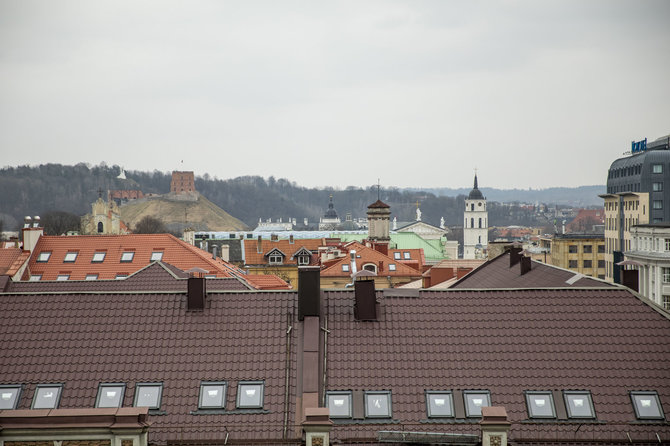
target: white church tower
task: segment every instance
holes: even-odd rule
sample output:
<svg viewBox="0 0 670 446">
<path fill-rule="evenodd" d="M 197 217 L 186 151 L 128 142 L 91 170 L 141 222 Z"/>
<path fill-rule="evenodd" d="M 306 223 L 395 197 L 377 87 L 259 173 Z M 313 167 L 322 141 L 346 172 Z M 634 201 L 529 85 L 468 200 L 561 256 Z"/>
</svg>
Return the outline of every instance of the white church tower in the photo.
<svg viewBox="0 0 670 446">
<path fill-rule="evenodd" d="M 474 182 L 474 187 L 465 201 L 464 224 L 463 234 L 464 244 L 463 259 L 483 259 L 487 257 L 488 234 L 488 213 L 486 207 L 486 199 L 478 188 L 477 176 L 475 173 Z"/>
</svg>

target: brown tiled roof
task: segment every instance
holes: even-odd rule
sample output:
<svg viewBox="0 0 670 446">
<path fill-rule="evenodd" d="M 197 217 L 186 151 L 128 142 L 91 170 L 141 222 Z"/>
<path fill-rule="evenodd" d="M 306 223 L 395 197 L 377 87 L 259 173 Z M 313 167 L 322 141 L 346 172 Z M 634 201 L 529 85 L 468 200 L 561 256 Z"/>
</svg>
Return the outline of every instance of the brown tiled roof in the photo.
<svg viewBox="0 0 670 446">
<path fill-rule="evenodd" d="M 452 288 L 527 288 L 576 287 L 612 287 L 613 285 L 607 282 L 586 276 L 564 269 L 533 260 L 531 260 L 531 270 L 521 276 L 521 264 L 517 263 L 510 267 L 510 253 L 506 252 L 478 267 L 454 284 Z"/>
<path fill-rule="evenodd" d="M 222 439 L 228 432 L 232 438 L 282 439 L 285 397 L 291 406 L 288 421 L 292 428 L 296 403 L 295 386 L 285 387 L 287 365 L 295 377 L 297 331 L 288 329 L 295 322 L 287 316 L 296 312 L 296 292 L 248 292 L 208 293 L 206 310 L 199 312 L 186 311 L 186 294 L 169 292 L 100 294 L 76 293 L 0 294 L 0 312 L 5 322 L 0 325 L 0 384 L 24 384 L 19 409 L 29 409 L 37 383 L 63 383 L 60 409 L 93 408 L 99 383 L 127 383 L 123 407 L 132 406 L 137 383 L 163 382 L 162 413 L 149 415 L 150 426 L 149 443 L 162 443 L 169 439 Z M 203 381 L 227 381 L 226 413 L 191 414 L 198 411 L 199 385 Z M 245 380 L 263 380 L 265 385 L 263 410 L 235 410 L 237 383 Z M 291 353 L 287 362 L 288 341 Z"/>
<path fill-rule="evenodd" d="M 655 431 L 666 441 L 670 440 L 670 424 L 638 424 L 628 392 L 635 390 L 653 390 L 658 392 L 667 416 L 670 405 L 670 320 L 624 289 L 565 289 L 536 290 L 481 290 L 407 291 L 407 297 L 401 297 L 403 290 L 393 290 L 394 298 L 377 291 L 381 307 L 379 320 L 372 322 L 353 321 L 354 292 L 348 291 L 324 291 L 329 313 L 327 390 L 391 390 L 393 423 L 370 425 L 366 423 L 335 425 L 331 438 L 375 438 L 376 432 L 383 430 L 418 432 L 456 432 L 478 434 L 478 419 L 463 422 L 427 420 L 424 391 L 429 390 L 489 390 L 492 405 L 505 407 L 512 423 L 511 442 L 522 438 L 551 439 L 559 444 L 572 441 L 626 439 L 626 431 L 635 439 L 653 440 Z M 594 423 L 529 422 L 524 395 L 525 390 L 587 390 L 591 392 L 598 422 Z"/>
<path fill-rule="evenodd" d="M 378 199 L 377 201 L 369 205 L 368 208 L 389 208 L 391 207 L 387 204 Z"/>
<path fill-rule="evenodd" d="M 395 277 L 399 276 L 408 277 L 421 277 L 421 272 L 401 262 L 381 253 L 358 242 L 352 242 L 346 245 L 346 251 L 355 250 L 357 256 L 356 261 L 357 271 L 363 270 L 363 265 L 367 263 L 374 263 L 378 269 L 378 275 L 390 276 Z M 322 277 L 350 277 L 352 271 L 342 271 L 342 264 L 350 264 L 350 257 L 348 254 L 330 264 L 320 272 Z M 396 271 L 389 270 L 388 264 L 396 264 Z M 379 269 L 381 263 L 384 267 Z"/>
<path fill-rule="evenodd" d="M 171 265 L 160 262 L 153 263 L 122 280 L 111 279 L 107 280 L 51 281 L 31 281 L 9 282 L 5 291 L 14 293 L 25 292 L 69 292 L 83 291 L 96 292 L 145 291 L 174 291 L 185 292 L 187 288 L 187 282 L 188 274 Z M 207 279 L 207 291 L 240 290 L 250 290 L 252 286 L 235 277 Z M 277 276 L 268 276 L 272 278 Z"/>
</svg>

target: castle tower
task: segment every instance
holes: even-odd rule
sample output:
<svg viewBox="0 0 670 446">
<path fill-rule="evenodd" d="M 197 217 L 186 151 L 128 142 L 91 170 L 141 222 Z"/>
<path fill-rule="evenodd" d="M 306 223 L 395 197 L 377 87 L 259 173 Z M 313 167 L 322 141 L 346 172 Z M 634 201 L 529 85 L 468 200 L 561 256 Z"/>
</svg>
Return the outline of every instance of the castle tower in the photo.
<svg viewBox="0 0 670 446">
<path fill-rule="evenodd" d="M 174 193 L 179 194 L 191 192 L 196 192 L 194 181 L 194 173 L 191 171 L 172 171 L 172 177 L 170 191 Z"/>
<path fill-rule="evenodd" d="M 486 207 L 486 199 L 478 188 L 478 181 L 475 173 L 474 182 L 474 187 L 469 194 L 465 201 L 464 224 L 463 234 L 464 246 L 463 259 L 473 259 L 486 258 L 488 241 L 488 213 Z"/>
</svg>

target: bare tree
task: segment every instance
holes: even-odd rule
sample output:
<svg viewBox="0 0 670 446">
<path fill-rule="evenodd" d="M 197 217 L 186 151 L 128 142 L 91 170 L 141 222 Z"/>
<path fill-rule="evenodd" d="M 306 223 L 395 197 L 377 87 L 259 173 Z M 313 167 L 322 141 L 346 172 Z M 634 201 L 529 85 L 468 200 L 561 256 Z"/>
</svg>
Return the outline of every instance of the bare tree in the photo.
<svg viewBox="0 0 670 446">
<path fill-rule="evenodd" d="M 166 227 L 164 223 L 159 219 L 155 217 L 147 215 L 140 219 L 135 226 L 134 233 L 139 234 L 149 234 L 164 233 L 168 232 Z"/>
<path fill-rule="evenodd" d="M 70 231 L 80 231 L 80 217 L 73 213 L 61 211 L 49 211 L 42 216 L 41 221 L 44 228 L 44 233 L 47 235 L 63 235 Z"/>
</svg>

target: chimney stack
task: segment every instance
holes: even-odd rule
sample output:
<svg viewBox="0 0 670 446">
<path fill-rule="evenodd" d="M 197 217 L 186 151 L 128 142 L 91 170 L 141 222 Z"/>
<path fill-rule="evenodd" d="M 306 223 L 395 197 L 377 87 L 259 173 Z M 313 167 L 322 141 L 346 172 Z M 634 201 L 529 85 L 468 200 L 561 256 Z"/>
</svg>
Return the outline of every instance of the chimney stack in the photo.
<svg viewBox="0 0 670 446">
<path fill-rule="evenodd" d="M 510 249 L 510 268 L 520 262 L 522 248 L 518 246 L 511 246 Z"/>
<path fill-rule="evenodd" d="M 299 283 L 298 294 L 298 315 L 300 321 L 304 320 L 305 316 L 320 316 L 320 267 L 316 266 L 303 266 L 298 268 L 298 279 Z"/>
<path fill-rule="evenodd" d="M 23 246 L 23 250 L 26 251 L 32 252 L 37 244 L 39 239 L 43 234 L 43 228 L 40 227 L 40 217 L 36 216 L 32 220 L 30 216 L 26 216 L 24 220 L 24 227 L 22 228 Z"/>
<path fill-rule="evenodd" d="M 212 252 L 212 259 L 216 260 L 217 256 L 217 246 L 215 245 L 213 245 Z"/>
<path fill-rule="evenodd" d="M 187 310 L 192 311 L 203 311 L 205 307 L 206 295 L 206 278 L 201 274 L 193 275 L 188 278 L 187 301 Z"/>
<path fill-rule="evenodd" d="M 520 261 L 520 267 L 521 275 L 525 274 L 531 270 L 531 258 L 527 256 L 521 256 Z"/>
<path fill-rule="evenodd" d="M 295 235 L 291 234 L 289 236 L 289 243 L 292 244 L 294 243 L 294 236 Z"/>
<path fill-rule="evenodd" d="M 354 285 L 355 295 L 354 317 L 358 320 L 367 321 L 372 321 L 377 319 L 376 304 L 375 285 L 374 280 L 357 280 Z"/>
<path fill-rule="evenodd" d="M 257 239 L 257 253 L 261 253 L 263 252 L 262 243 L 262 237 L 260 234 Z"/>
</svg>

